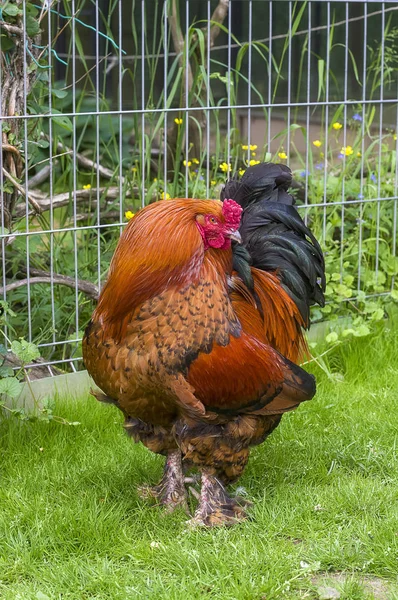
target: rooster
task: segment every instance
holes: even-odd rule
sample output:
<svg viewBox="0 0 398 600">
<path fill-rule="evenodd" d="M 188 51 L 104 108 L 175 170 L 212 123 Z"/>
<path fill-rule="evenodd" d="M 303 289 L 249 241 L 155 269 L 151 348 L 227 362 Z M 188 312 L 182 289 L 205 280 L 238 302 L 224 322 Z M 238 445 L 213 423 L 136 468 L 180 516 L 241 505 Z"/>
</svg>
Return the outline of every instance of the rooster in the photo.
<svg viewBox="0 0 398 600">
<path fill-rule="evenodd" d="M 186 470 L 193 467 L 200 471 L 201 489 L 192 523 L 207 526 L 232 524 L 247 517 L 244 502 L 228 493 L 227 486 L 238 480 L 247 464 L 250 448 L 263 442 L 279 423 L 284 414 L 315 395 L 315 379 L 296 364 L 307 350 L 303 330 L 309 326 L 309 306 L 314 303 L 322 304 L 325 283 L 323 254 L 318 243 L 294 207 L 294 198 L 287 192 L 292 176 L 289 168 L 281 164 L 263 163 L 247 169 L 242 178 L 227 181 L 219 200 L 174 199 L 151 204 L 137 213 L 124 230 L 112 260 L 108 279 L 84 336 L 83 351 L 85 365 L 101 392 L 95 392 L 97 399 L 115 404 L 124 414 L 126 432 L 151 450 L 166 456 L 164 474 L 158 486 L 142 488 L 141 493 L 155 498 L 170 510 L 181 507 L 187 510 Z"/>
</svg>

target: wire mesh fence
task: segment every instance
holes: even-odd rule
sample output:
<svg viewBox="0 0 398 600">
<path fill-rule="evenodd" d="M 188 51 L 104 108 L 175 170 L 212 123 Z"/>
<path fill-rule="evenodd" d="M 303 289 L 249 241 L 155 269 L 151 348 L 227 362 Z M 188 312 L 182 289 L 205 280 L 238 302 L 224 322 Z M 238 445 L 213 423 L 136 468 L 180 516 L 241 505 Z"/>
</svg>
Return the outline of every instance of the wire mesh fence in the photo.
<svg viewBox="0 0 398 600">
<path fill-rule="evenodd" d="M 217 198 L 224 178 L 264 159 L 285 162 L 291 167 L 297 204 L 325 248 L 330 294 L 325 310 L 314 309 L 315 321 L 335 312 L 337 298 L 341 312 L 366 297 L 387 295 L 394 291 L 397 260 L 398 7 L 392 2 L 280 2 L 264 0 L 98 0 L 44 1 L 17 0 L 2 5 L 0 17 L 1 84 L 1 296 L 13 311 L 12 330 L 4 328 L 6 348 L 14 335 L 38 342 L 47 370 L 81 368 L 80 340 L 107 272 L 114 247 L 125 222 L 141 207 L 158 199 L 172 197 Z"/>
</svg>

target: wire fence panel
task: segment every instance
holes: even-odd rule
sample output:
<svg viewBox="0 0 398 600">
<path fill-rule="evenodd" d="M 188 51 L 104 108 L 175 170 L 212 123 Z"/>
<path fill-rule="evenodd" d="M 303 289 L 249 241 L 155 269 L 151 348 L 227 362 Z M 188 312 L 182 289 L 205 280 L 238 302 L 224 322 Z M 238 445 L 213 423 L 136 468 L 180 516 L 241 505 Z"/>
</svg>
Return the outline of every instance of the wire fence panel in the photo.
<svg viewBox="0 0 398 600">
<path fill-rule="evenodd" d="M 313 320 L 369 311 L 379 316 L 377 303 L 363 304 L 366 298 L 396 296 L 397 250 L 398 8 L 394 2 L 284 2 L 268 0 L 112 0 L 17 1 L 4 5 L 0 17 L 0 86 L 2 134 L 0 143 L 1 227 L 1 296 L 13 313 L 4 329 L 6 349 L 18 336 L 37 343 L 50 373 L 81 368 L 81 338 L 106 275 L 115 245 L 126 221 L 143 205 L 168 197 L 217 198 L 223 181 L 233 173 L 242 174 L 248 166 L 268 159 L 288 164 L 293 172 L 293 187 L 300 212 L 324 246 L 329 283 L 326 308 L 313 310 Z"/>
</svg>

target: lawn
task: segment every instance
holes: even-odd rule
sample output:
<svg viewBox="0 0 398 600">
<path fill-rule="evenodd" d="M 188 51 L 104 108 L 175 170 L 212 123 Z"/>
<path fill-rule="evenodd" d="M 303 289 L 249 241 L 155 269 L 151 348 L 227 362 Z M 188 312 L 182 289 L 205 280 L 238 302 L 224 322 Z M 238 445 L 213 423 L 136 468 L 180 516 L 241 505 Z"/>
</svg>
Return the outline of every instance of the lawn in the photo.
<svg viewBox="0 0 398 600">
<path fill-rule="evenodd" d="M 24 423 L 8 418 L 0 424 L 2 457 L 0 488 L 0 597 L 5 600 L 88 599 L 226 599 L 259 600 L 331 597 L 321 586 L 331 586 L 346 600 L 373 598 L 398 599 L 398 458 L 397 453 L 398 327 L 390 325 L 375 336 L 348 341 L 327 357 L 332 378 L 311 364 L 319 380 L 317 397 L 283 419 L 282 424 L 266 443 L 253 451 L 249 465 L 240 483 L 254 502 L 250 520 L 231 529 L 189 530 L 183 513 L 168 515 L 137 497 L 136 486 L 146 480 L 153 482 L 160 477 L 162 460 L 129 440 L 122 429 L 118 411 L 91 399 L 58 402 L 56 413 L 82 424 L 76 428 L 54 423 Z"/>
</svg>

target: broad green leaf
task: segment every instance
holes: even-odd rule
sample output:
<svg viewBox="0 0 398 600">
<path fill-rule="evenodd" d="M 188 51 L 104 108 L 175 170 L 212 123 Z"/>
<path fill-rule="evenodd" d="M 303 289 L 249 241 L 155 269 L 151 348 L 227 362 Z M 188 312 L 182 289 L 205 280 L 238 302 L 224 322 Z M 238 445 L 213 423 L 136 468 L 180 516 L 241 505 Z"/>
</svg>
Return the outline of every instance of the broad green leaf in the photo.
<svg viewBox="0 0 398 600">
<path fill-rule="evenodd" d="M 73 126 L 71 121 L 68 117 L 60 115 L 58 116 L 53 116 L 52 118 L 54 123 L 55 123 L 64 129 L 68 130 L 66 131 L 72 132 L 73 130 Z"/>
<path fill-rule="evenodd" d="M 331 332 L 325 338 L 327 343 L 333 343 L 337 341 L 338 339 L 338 334 L 335 332 Z"/>
<path fill-rule="evenodd" d="M 342 335 L 343 337 L 347 337 L 347 336 L 355 334 L 355 330 L 353 328 L 349 328 L 342 331 Z"/>
<path fill-rule="evenodd" d="M 372 320 L 374 321 L 378 321 L 384 318 L 384 311 L 382 308 L 378 308 L 372 315 Z"/>
<path fill-rule="evenodd" d="M 370 334 L 370 330 L 368 326 L 364 324 L 362 324 L 355 330 L 354 335 L 357 337 L 364 337 Z"/>
<path fill-rule="evenodd" d="M 3 14 L 13 17 L 24 14 L 23 13 L 23 11 L 15 4 L 8 3 L 2 10 Z"/>
<path fill-rule="evenodd" d="M 6 366 L 0 366 L 0 378 L 8 377 L 12 377 L 14 375 L 14 371 L 12 367 Z"/>
<path fill-rule="evenodd" d="M 23 364 L 28 364 L 33 360 L 40 357 L 40 353 L 36 345 L 23 339 L 19 341 L 13 341 L 11 345 L 11 349 L 14 354 L 20 359 Z"/>
<path fill-rule="evenodd" d="M 6 35 L 1 33 L 0 38 L 0 47 L 2 52 L 6 52 L 15 47 L 15 44 L 13 40 Z"/>
<path fill-rule="evenodd" d="M 0 380 L 0 395 L 5 394 L 12 398 L 16 398 L 21 394 L 22 385 L 16 377 L 6 377 Z"/>
<path fill-rule="evenodd" d="M 65 90 L 57 89 L 58 88 L 53 88 L 52 90 L 52 94 L 58 98 L 63 99 L 61 98 L 65 98 L 68 94 L 69 93 Z"/>
<path fill-rule="evenodd" d="M 28 36 L 30 37 L 34 37 L 40 33 L 40 27 L 38 21 L 32 16 L 31 15 L 27 15 L 26 20 L 26 31 Z"/>
</svg>

